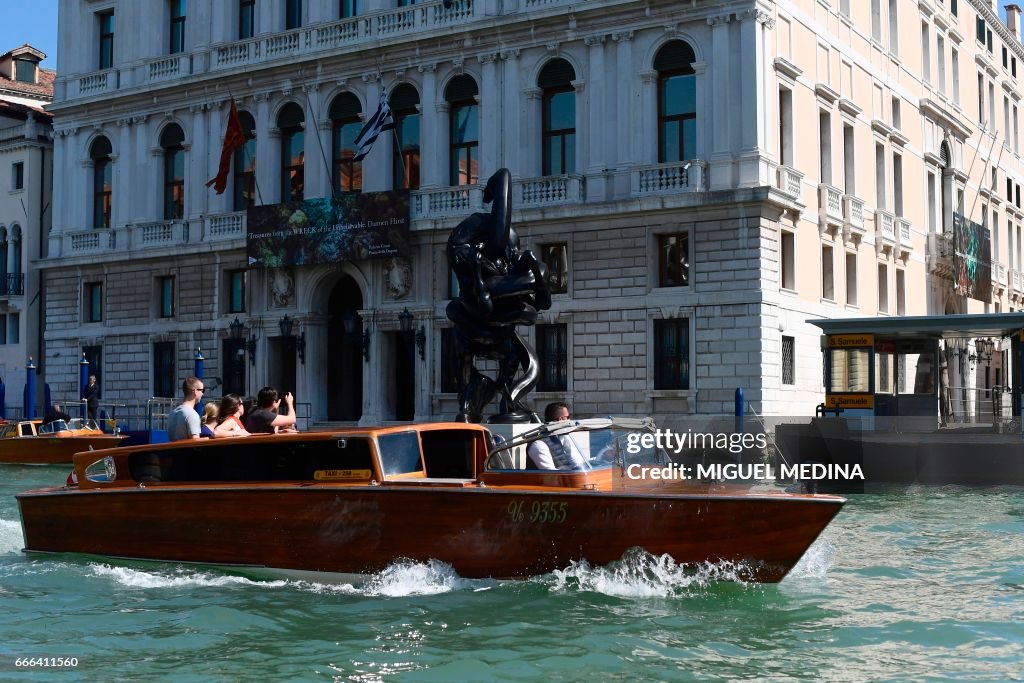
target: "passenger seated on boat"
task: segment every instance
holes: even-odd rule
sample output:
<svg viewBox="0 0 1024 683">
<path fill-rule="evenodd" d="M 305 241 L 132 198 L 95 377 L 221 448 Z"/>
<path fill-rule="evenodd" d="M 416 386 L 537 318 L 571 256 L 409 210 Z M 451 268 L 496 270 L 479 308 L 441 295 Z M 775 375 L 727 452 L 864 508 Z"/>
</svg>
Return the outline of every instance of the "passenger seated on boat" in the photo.
<svg viewBox="0 0 1024 683">
<path fill-rule="evenodd" d="M 219 409 L 217 405 L 213 403 L 204 404 L 202 422 L 200 433 L 200 438 L 211 438 L 215 435 L 214 430 L 217 425 L 217 421 L 219 414 Z"/>
<path fill-rule="evenodd" d="M 251 434 L 293 432 L 297 431 L 295 427 L 296 422 L 294 404 L 294 399 L 291 392 L 285 392 L 282 397 L 287 407 L 287 415 L 282 415 L 277 411 L 281 400 L 275 387 L 266 386 L 260 390 L 257 396 L 257 408 L 251 412 L 246 420 L 246 428 Z"/>
<path fill-rule="evenodd" d="M 182 382 L 183 402 L 173 409 L 168 416 L 167 423 L 168 437 L 170 441 L 200 439 L 201 419 L 195 408 L 200 396 L 205 390 L 204 381 L 191 375 Z"/>
<path fill-rule="evenodd" d="M 41 424 L 44 425 L 48 424 L 57 420 L 62 420 L 67 421 L 71 419 L 70 415 L 63 411 L 58 404 L 53 404 L 50 411 L 45 416 Z"/>
<path fill-rule="evenodd" d="M 245 405 L 237 394 L 228 394 L 223 397 L 219 406 L 219 414 L 218 423 L 214 431 L 215 437 L 245 437 L 250 435 L 241 421 L 245 411 Z"/>
<path fill-rule="evenodd" d="M 557 436 L 553 435 L 533 442 L 527 448 L 530 469 L 561 470 L 587 469 L 587 464 L 586 460 L 572 442 L 569 436 Z M 545 407 L 545 422 L 551 423 L 570 420 L 570 413 L 568 405 L 563 402 L 552 402 Z"/>
</svg>

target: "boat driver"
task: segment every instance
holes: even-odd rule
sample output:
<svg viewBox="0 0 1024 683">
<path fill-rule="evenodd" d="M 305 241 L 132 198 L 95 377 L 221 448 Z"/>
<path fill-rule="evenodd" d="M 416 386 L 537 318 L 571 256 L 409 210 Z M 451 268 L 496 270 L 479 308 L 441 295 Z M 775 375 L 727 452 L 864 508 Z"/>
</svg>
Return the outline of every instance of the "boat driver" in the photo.
<svg viewBox="0 0 1024 683">
<path fill-rule="evenodd" d="M 573 444 L 569 437 L 553 435 L 533 442 L 527 447 L 527 455 L 532 469 L 556 470 L 570 470 L 587 469 L 587 464 L 584 457 Z M 570 420 L 570 411 L 568 405 L 563 402 L 552 402 L 545 407 L 545 423 L 553 423 Z"/>
</svg>

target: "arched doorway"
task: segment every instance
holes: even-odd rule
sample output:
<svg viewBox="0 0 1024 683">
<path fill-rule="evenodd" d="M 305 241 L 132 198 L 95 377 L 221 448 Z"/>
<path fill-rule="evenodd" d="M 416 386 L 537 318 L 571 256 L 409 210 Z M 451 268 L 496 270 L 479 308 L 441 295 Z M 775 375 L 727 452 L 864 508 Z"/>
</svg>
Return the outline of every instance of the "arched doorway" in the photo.
<svg viewBox="0 0 1024 683">
<path fill-rule="evenodd" d="M 331 290 L 328 303 L 327 352 L 327 418 L 332 421 L 358 421 L 362 415 L 363 391 L 363 367 L 362 322 L 357 313 L 363 307 L 362 293 L 357 283 L 349 275 L 343 275 Z M 346 318 L 353 327 L 351 331 L 346 331 Z"/>
</svg>

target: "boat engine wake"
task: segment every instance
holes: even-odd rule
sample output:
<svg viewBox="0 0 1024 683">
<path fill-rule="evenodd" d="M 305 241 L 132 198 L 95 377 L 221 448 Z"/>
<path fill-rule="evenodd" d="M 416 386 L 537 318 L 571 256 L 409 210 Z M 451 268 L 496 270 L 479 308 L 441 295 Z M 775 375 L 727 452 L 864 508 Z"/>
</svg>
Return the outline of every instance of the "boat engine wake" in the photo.
<svg viewBox="0 0 1024 683">
<path fill-rule="evenodd" d="M 639 548 L 635 548 L 626 552 L 621 559 L 602 567 L 594 567 L 584 560 L 572 562 L 565 570 L 557 570 L 539 580 L 549 582 L 552 592 L 566 591 L 595 592 L 617 597 L 640 598 L 679 596 L 696 588 L 704 588 L 714 581 L 731 581 L 742 584 L 746 583 L 742 578 L 746 568 L 742 563 L 732 562 L 703 563 L 696 566 L 681 565 L 668 555 L 655 556 Z"/>
<path fill-rule="evenodd" d="M 17 521 L 5 520 L 0 520 L 0 554 L 4 554 L 14 552 L 18 552 L 24 547 L 24 540 L 21 523 Z"/>
</svg>

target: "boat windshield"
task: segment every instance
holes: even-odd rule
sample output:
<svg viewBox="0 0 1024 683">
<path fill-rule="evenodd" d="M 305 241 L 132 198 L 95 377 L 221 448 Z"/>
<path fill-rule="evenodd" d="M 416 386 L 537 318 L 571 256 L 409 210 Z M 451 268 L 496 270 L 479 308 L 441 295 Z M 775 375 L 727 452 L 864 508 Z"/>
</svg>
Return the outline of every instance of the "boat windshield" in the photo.
<svg viewBox="0 0 1024 683">
<path fill-rule="evenodd" d="M 588 470 L 616 465 L 624 469 L 632 464 L 665 464 L 670 460 L 663 450 L 656 447 L 654 439 L 641 439 L 644 434 L 654 434 L 655 426 L 652 419 L 620 418 L 598 418 L 545 424 L 496 446 L 488 456 L 487 470 L 527 469 L 547 469 L 537 463 L 534 456 L 538 447 L 531 447 L 536 441 L 544 445 L 540 449 L 560 453 L 561 458 L 555 458 L 555 468 L 565 470 Z"/>
<path fill-rule="evenodd" d="M 103 431 L 96 420 L 83 418 L 72 418 L 68 423 L 68 428 L 74 430 L 86 430 Z"/>
<path fill-rule="evenodd" d="M 63 420 L 55 420 L 53 421 L 42 425 L 37 429 L 37 434 L 51 434 L 70 430 L 70 428 L 67 421 Z"/>
</svg>

